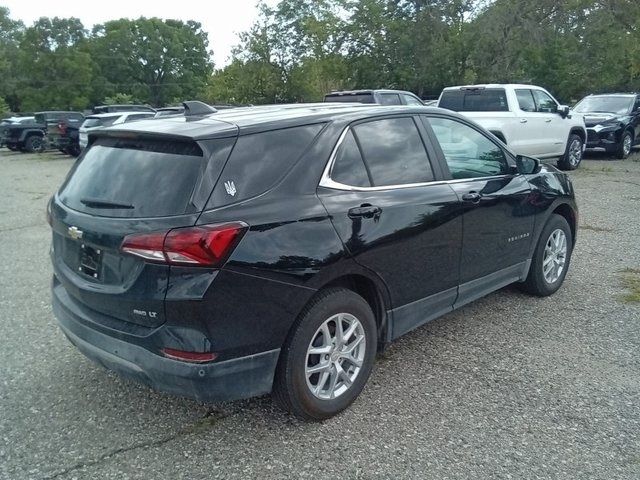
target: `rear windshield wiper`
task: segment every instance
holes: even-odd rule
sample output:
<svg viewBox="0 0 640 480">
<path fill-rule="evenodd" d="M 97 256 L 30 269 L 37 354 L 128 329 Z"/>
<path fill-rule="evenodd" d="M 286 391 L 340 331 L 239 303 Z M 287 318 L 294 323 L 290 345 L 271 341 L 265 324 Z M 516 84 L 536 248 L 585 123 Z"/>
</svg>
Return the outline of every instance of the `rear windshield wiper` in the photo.
<svg viewBox="0 0 640 480">
<path fill-rule="evenodd" d="M 114 202 L 106 200 L 94 199 L 86 198 L 79 201 L 88 207 L 95 208 L 120 209 L 133 209 L 135 205 Z"/>
</svg>

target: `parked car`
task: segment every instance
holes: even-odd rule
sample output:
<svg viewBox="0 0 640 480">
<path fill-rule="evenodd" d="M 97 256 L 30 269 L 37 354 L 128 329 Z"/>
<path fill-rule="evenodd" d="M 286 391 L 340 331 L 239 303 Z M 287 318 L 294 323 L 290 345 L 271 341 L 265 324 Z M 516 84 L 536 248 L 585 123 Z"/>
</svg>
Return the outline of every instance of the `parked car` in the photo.
<svg viewBox="0 0 640 480">
<path fill-rule="evenodd" d="M 44 114 L 36 114 L 36 120 L 37 122 L 46 124 L 46 146 L 56 149 L 64 153 L 74 156 L 78 156 L 80 152 L 78 141 L 79 135 L 79 128 L 84 120 L 84 115 L 79 112 L 63 112 L 57 115 Z"/>
<path fill-rule="evenodd" d="M 157 111 L 152 107 L 148 105 L 119 104 L 117 105 L 107 105 L 95 106 L 92 110 L 93 114 L 107 113 L 118 112 L 134 112 L 132 111 L 141 112 L 139 111 L 153 112 Z"/>
<path fill-rule="evenodd" d="M 0 147 L 6 146 L 6 140 L 8 132 L 8 127 L 14 125 L 29 125 L 35 123 L 34 116 L 26 116 L 22 117 L 11 117 L 0 120 Z M 16 147 L 9 147 L 13 150 L 16 150 Z"/>
<path fill-rule="evenodd" d="M 411 92 L 396 90 L 387 90 L 381 89 L 379 90 L 362 90 L 340 91 L 335 91 L 325 95 L 324 102 L 350 102 L 370 104 L 376 103 L 382 105 L 407 105 L 414 106 L 423 105 L 423 101 Z"/>
<path fill-rule="evenodd" d="M 304 420 L 323 420 L 346 408 L 360 393 L 369 377 L 377 351 L 404 333 L 515 281 L 531 294 L 550 296 L 563 284 L 576 238 L 578 213 L 569 176 L 535 159 L 514 155 L 502 142 L 465 117 L 441 109 L 404 106 L 305 104 L 281 107 L 258 107 L 198 115 L 183 123 L 174 118 L 146 120 L 94 132 L 95 139 L 48 204 L 48 219 L 52 228 L 53 310 L 64 333 L 79 350 L 103 366 L 167 392 L 207 401 L 231 400 L 272 392 L 279 403 Z"/>
<path fill-rule="evenodd" d="M 88 143 L 88 136 L 89 132 L 104 128 L 113 125 L 117 125 L 137 120 L 146 119 L 154 117 L 156 112 L 144 111 L 139 112 L 133 111 L 131 112 L 115 112 L 91 115 L 86 117 L 79 130 L 79 145 L 80 149 L 86 148 Z"/>
<path fill-rule="evenodd" d="M 634 145 L 640 145 L 640 94 L 603 94 L 599 95 L 590 95 L 584 98 L 574 107 L 574 111 L 584 115 L 587 129 L 587 149 L 602 150 L 614 154 L 620 159 L 627 158 Z"/>
<path fill-rule="evenodd" d="M 540 87 L 532 85 L 504 84 L 489 84 L 449 87 L 444 89 L 439 99 L 438 107 L 459 112 L 475 121 L 492 133 L 511 148 L 515 153 L 540 158 L 558 158 L 557 166 L 564 170 L 572 170 L 578 167 L 581 161 L 587 137 L 583 116 L 572 113 L 568 106 L 560 105 L 549 92 Z"/>
<path fill-rule="evenodd" d="M 35 123 L 31 123 L 11 125 L 6 127 L 6 144 L 9 149 L 18 150 L 25 152 L 32 152 L 43 151 L 46 147 L 45 135 L 50 125 L 57 125 L 60 120 L 71 117 L 76 118 L 81 118 L 82 114 L 78 112 L 56 111 L 44 111 L 35 113 Z"/>
</svg>

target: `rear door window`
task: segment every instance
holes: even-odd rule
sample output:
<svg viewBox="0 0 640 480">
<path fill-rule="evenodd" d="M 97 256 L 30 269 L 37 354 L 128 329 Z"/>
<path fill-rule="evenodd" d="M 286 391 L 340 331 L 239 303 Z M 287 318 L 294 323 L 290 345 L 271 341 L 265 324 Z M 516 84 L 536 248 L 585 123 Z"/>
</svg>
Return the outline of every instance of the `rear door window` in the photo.
<svg viewBox="0 0 640 480">
<path fill-rule="evenodd" d="M 189 212 L 189 203 L 196 184 L 205 166 L 202 149 L 194 142 L 185 142 L 139 139 L 98 138 L 76 165 L 59 193 L 61 201 L 71 209 L 99 216 L 120 217 L 153 217 L 179 215 Z"/>
<path fill-rule="evenodd" d="M 460 112 L 467 111 L 473 112 L 492 111 L 508 111 L 508 106 L 505 89 L 466 88 L 461 89 L 443 91 L 438 107 Z"/>
<path fill-rule="evenodd" d="M 239 137 L 217 183 L 207 207 L 213 208 L 252 198 L 265 192 L 274 186 L 290 169 L 303 154 L 323 127 L 322 123 L 245 135 Z"/>
<path fill-rule="evenodd" d="M 527 112 L 536 112 L 536 105 L 534 99 L 532 95 L 531 90 L 527 89 L 517 89 L 515 90 L 520 110 Z"/>
<path fill-rule="evenodd" d="M 378 120 L 355 125 L 353 129 L 374 186 L 388 186 L 427 182 L 432 181 L 434 177 L 428 157 L 417 127 L 412 117 L 402 117 Z"/>
</svg>

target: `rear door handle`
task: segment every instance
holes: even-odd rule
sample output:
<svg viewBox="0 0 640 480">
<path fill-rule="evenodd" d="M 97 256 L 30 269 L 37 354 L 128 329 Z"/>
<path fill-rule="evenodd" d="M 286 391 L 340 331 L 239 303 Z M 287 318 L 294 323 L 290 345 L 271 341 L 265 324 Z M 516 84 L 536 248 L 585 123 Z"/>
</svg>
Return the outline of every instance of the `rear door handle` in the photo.
<svg viewBox="0 0 640 480">
<path fill-rule="evenodd" d="M 520 123 L 527 123 L 528 121 L 527 119 L 523 118 L 521 120 L 520 118 Z"/>
<path fill-rule="evenodd" d="M 476 204 L 480 202 L 481 198 L 480 194 L 476 192 L 470 192 L 462 195 L 462 200 L 463 202 Z"/>
<path fill-rule="evenodd" d="M 348 210 L 348 216 L 351 218 L 361 217 L 368 218 L 377 218 L 383 210 L 379 207 L 368 204 L 364 204 L 359 207 L 355 207 Z"/>
<path fill-rule="evenodd" d="M 546 119 L 545 121 L 546 123 L 550 123 L 551 121 L 551 119 Z"/>
</svg>

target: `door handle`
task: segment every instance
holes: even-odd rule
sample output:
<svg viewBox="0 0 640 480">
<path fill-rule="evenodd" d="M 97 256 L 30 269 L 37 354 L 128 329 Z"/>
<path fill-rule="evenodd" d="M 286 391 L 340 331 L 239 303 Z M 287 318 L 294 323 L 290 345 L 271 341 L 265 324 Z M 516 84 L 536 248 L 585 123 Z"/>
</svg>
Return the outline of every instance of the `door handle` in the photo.
<svg viewBox="0 0 640 480">
<path fill-rule="evenodd" d="M 545 121 L 546 123 L 550 123 L 551 121 L 551 119 L 546 119 Z"/>
<path fill-rule="evenodd" d="M 355 207 L 348 210 L 348 216 L 351 218 L 361 217 L 366 218 L 378 218 L 382 211 L 380 207 L 368 204 L 364 204 L 359 207 Z"/>
<path fill-rule="evenodd" d="M 528 121 L 527 119 L 523 118 L 521 120 L 520 118 L 520 123 L 527 123 Z"/>
<path fill-rule="evenodd" d="M 482 196 L 478 193 L 473 191 L 462 195 L 462 201 L 466 203 L 470 203 L 477 204 L 480 202 Z"/>
</svg>

